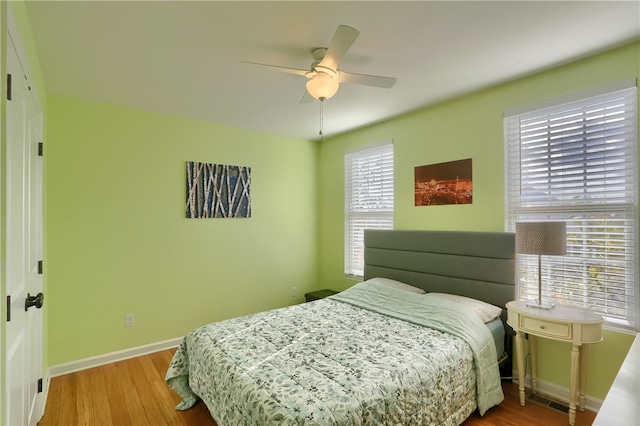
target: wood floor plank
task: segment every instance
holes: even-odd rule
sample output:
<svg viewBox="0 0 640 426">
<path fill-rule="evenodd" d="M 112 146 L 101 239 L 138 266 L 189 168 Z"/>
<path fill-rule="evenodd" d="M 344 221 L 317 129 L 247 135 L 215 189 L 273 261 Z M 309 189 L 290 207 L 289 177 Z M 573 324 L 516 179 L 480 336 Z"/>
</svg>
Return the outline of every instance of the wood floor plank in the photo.
<svg viewBox="0 0 640 426">
<path fill-rule="evenodd" d="M 126 402 L 126 408 L 131 419 L 132 424 L 143 426 L 156 424 L 150 423 L 142 401 L 136 385 L 131 376 L 130 360 L 125 360 L 120 363 L 120 382 L 124 398 Z M 148 392 L 148 389 L 141 389 L 142 393 Z"/>
<path fill-rule="evenodd" d="M 51 379 L 47 396 L 46 411 L 40 423 L 41 426 L 53 426 L 59 424 L 58 419 L 62 394 L 62 380 L 55 380 Z"/>
<path fill-rule="evenodd" d="M 86 370 L 75 373 L 76 377 L 77 390 L 76 397 L 77 424 L 80 425 L 90 426 L 96 417 L 95 414 L 93 404 L 93 394 L 91 386 L 90 370 Z"/>
<path fill-rule="evenodd" d="M 58 418 L 59 425 L 77 425 L 76 397 L 77 393 L 76 378 L 76 374 L 71 374 L 60 377 L 61 383 L 61 393 L 62 391 L 60 406 L 60 412 Z"/>
<path fill-rule="evenodd" d="M 186 425 L 185 421 L 176 413 L 175 406 L 178 404 L 173 402 L 172 396 L 170 390 L 167 385 L 159 381 L 153 381 L 150 385 L 152 388 L 154 394 L 158 396 L 159 409 L 161 410 L 166 419 L 166 425 L 179 426 Z"/>
<path fill-rule="evenodd" d="M 178 413 L 184 420 L 187 425 L 192 426 L 198 425 L 199 426 L 218 426 L 214 420 L 208 410 L 206 406 L 202 401 L 198 401 L 198 403 L 193 407 L 187 410 L 183 411 L 178 411 Z"/>
<path fill-rule="evenodd" d="M 167 351 L 160 351 L 148 355 L 155 366 L 158 376 L 162 378 L 163 382 L 167 372 L 167 368 L 173 356 L 173 352 Z"/>
<path fill-rule="evenodd" d="M 150 384 L 160 379 L 156 376 L 149 376 L 146 372 L 156 371 L 149 359 L 143 356 L 135 359 L 130 359 L 130 374 L 136 389 L 140 390 L 145 389 L 153 390 L 155 388 Z M 161 425 L 170 424 L 169 420 L 165 415 L 161 401 L 161 396 L 156 392 L 150 392 L 138 392 L 147 416 L 149 423 L 153 425 Z M 151 363 L 151 369 L 148 368 Z"/>
<path fill-rule="evenodd" d="M 150 355 L 143 355 L 136 359 L 139 365 L 141 372 L 147 380 L 158 380 L 160 379 L 156 368 L 151 359 Z"/>
<path fill-rule="evenodd" d="M 182 399 L 164 383 L 164 376 L 176 349 L 170 349 L 164 351 L 110 364 L 93 369 L 58 377 L 51 380 L 45 414 L 38 426 L 71 426 L 89 424 L 93 426 L 142 426 L 146 425 L 205 426 L 217 426 L 205 404 L 200 401 L 189 410 L 179 411 L 174 408 Z M 528 401 L 525 407 L 519 405 L 517 384 L 503 382 L 505 400 L 498 406 L 492 408 L 481 418 L 476 411 L 462 424 L 466 426 L 568 426 L 568 414 Z M 577 412 L 576 426 L 589 426 L 594 422 L 595 412 Z"/>
<path fill-rule="evenodd" d="M 122 425 L 135 425 L 131 419 L 127 405 L 127 402 L 123 395 L 111 397 L 109 399 L 109 409 L 111 416 L 111 425 L 115 426 Z M 107 425 L 102 425 L 98 422 L 95 422 L 101 426 L 105 426 Z"/>
<path fill-rule="evenodd" d="M 91 391 L 93 399 L 94 416 L 94 424 L 98 423 L 105 426 L 113 424 L 111 417 L 111 413 L 109 401 L 109 396 L 105 379 L 105 369 L 101 368 L 94 368 L 89 371 L 91 387 Z"/>
<path fill-rule="evenodd" d="M 120 376 L 123 370 L 120 368 L 119 363 L 113 363 L 98 368 L 102 370 L 104 374 L 108 399 L 111 424 L 115 426 L 120 425 L 132 425 L 132 421 L 127 408 L 127 403 L 122 390 Z"/>
<path fill-rule="evenodd" d="M 568 425 L 568 414 L 528 401 L 524 407 L 520 406 L 519 401 L 519 396 L 517 384 L 503 381 L 503 389 L 505 396 L 505 400 L 499 405 L 494 407 L 487 411 L 482 418 L 477 411 L 470 416 L 463 424 L 463 426 L 556 426 L 554 425 L 564 426 Z M 592 425 L 596 413 L 589 411 L 577 413 L 575 426 L 587 426 Z"/>
<path fill-rule="evenodd" d="M 176 394 L 173 390 L 166 385 L 165 378 L 168 366 L 176 349 L 157 352 L 147 355 L 154 368 L 157 376 L 160 380 L 154 382 L 155 390 L 157 394 L 161 396 L 163 404 L 163 410 L 168 413 L 171 413 L 170 420 L 173 424 L 184 426 L 190 425 L 188 416 L 183 415 L 183 412 L 175 410 L 175 408 L 181 400 L 180 396 Z M 147 369 L 147 374 L 151 373 L 151 369 Z M 202 414 L 198 412 L 198 417 Z M 214 421 L 211 419 L 211 425 Z"/>
</svg>

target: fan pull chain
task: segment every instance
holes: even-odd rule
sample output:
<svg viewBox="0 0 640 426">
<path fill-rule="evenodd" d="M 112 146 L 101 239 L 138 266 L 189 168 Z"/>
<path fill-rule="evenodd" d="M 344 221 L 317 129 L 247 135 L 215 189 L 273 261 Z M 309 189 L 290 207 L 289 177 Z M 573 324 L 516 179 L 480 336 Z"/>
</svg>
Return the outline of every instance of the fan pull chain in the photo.
<svg viewBox="0 0 640 426">
<path fill-rule="evenodd" d="M 321 141 L 324 141 L 323 126 L 323 110 L 324 98 L 320 98 L 320 129 L 319 134 L 321 138 Z"/>
</svg>

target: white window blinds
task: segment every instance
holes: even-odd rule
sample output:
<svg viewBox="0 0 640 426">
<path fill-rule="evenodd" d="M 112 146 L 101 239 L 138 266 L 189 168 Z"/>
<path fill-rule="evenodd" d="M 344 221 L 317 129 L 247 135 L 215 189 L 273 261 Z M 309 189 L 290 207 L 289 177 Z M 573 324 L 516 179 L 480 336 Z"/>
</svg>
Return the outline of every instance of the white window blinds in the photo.
<svg viewBox="0 0 640 426">
<path fill-rule="evenodd" d="M 393 229 L 394 193 L 393 145 L 389 143 L 373 148 L 347 153 L 345 158 L 345 275 L 353 277 L 362 277 L 364 266 L 364 229 Z"/>
<path fill-rule="evenodd" d="M 559 99 L 554 105 L 532 111 L 505 116 L 506 182 L 506 229 L 514 232 L 516 222 L 565 221 L 567 226 L 567 254 L 563 256 L 544 256 L 542 266 L 543 300 L 587 308 L 604 316 L 609 325 L 637 328 L 639 324 L 638 291 L 638 216 L 637 94 L 634 80 L 633 86 L 622 89 L 602 88 L 599 93 L 590 92 L 588 97 L 572 96 L 573 100 Z M 537 256 L 519 254 L 518 259 L 518 295 L 520 299 L 537 299 Z"/>
</svg>

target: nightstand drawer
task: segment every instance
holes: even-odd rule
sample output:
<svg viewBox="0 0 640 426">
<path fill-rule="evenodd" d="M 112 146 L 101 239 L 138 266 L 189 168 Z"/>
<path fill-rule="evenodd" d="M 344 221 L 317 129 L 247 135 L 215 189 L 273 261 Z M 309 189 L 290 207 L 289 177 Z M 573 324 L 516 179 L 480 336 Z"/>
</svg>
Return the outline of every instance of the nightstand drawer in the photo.
<svg viewBox="0 0 640 426">
<path fill-rule="evenodd" d="M 519 328 L 525 332 L 530 332 L 540 336 L 546 336 L 561 339 L 571 339 L 571 324 L 557 323 L 524 316 L 520 316 L 520 323 Z"/>
</svg>

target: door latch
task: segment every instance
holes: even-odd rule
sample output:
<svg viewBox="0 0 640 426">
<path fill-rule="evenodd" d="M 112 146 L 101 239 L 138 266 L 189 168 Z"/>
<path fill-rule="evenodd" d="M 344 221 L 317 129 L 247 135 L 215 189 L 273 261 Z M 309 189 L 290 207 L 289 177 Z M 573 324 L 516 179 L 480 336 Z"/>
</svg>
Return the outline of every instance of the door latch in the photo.
<svg viewBox="0 0 640 426">
<path fill-rule="evenodd" d="M 25 301 L 25 311 L 27 311 L 30 307 L 34 306 L 38 309 L 42 308 L 44 300 L 44 296 L 42 292 L 41 292 L 36 295 L 37 296 L 32 296 L 28 293 L 27 297 Z"/>
</svg>

